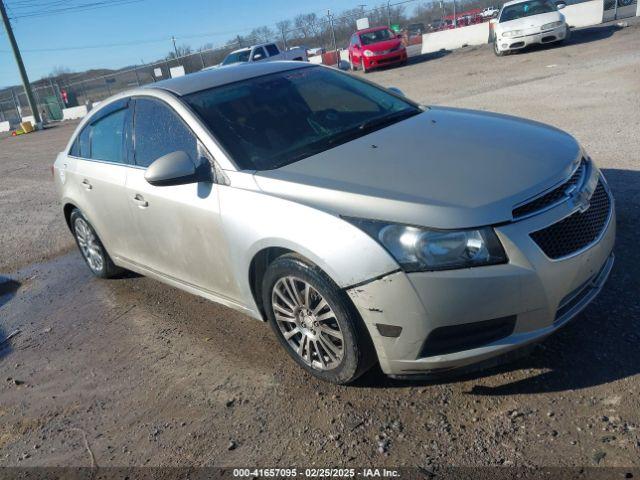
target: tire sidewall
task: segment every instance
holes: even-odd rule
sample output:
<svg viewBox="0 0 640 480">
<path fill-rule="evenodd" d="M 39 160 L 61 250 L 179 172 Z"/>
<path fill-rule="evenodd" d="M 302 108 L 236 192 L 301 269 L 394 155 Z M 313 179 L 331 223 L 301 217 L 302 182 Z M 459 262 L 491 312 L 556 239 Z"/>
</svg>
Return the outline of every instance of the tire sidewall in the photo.
<svg viewBox="0 0 640 480">
<path fill-rule="evenodd" d="M 262 295 L 263 304 L 270 324 L 279 342 L 291 357 L 306 371 L 312 375 L 326 381 L 339 384 L 349 383 L 359 377 L 371 364 L 366 355 L 367 338 L 368 333 L 362 331 L 363 327 L 360 320 L 345 294 L 318 267 L 311 265 L 297 257 L 286 255 L 275 260 L 269 267 L 263 280 Z M 281 277 L 293 276 L 310 284 L 328 303 L 335 314 L 344 339 L 344 355 L 340 363 L 336 368 L 329 370 L 317 370 L 306 364 L 291 347 L 282 334 L 277 324 L 273 311 L 271 298 L 274 285 Z"/>
<path fill-rule="evenodd" d="M 70 214 L 70 222 L 73 235 L 84 261 L 93 274 L 102 278 L 107 278 L 109 275 L 109 266 L 111 261 L 101 241 L 92 225 L 82 213 L 77 208 Z M 102 268 L 99 270 L 92 268 L 81 249 L 77 236 L 76 229 L 76 223 L 79 219 L 83 220 L 91 231 L 100 247 L 102 258 Z"/>
</svg>

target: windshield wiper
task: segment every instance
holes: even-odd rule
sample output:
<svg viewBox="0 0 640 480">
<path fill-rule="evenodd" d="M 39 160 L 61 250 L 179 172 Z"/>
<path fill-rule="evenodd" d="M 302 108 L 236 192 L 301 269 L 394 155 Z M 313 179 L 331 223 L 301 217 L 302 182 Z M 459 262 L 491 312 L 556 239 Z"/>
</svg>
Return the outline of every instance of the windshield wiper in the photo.
<svg viewBox="0 0 640 480">
<path fill-rule="evenodd" d="M 400 111 L 368 120 L 357 126 L 358 130 L 363 131 L 370 131 L 377 128 L 391 124 L 421 113 L 420 109 L 405 109 Z"/>
</svg>

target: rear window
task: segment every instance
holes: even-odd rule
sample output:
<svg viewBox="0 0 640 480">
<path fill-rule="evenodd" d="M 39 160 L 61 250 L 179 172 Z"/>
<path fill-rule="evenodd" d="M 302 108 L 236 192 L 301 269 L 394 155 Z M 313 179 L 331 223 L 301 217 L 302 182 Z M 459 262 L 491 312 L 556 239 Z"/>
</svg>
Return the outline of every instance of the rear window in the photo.
<svg viewBox="0 0 640 480">
<path fill-rule="evenodd" d="M 277 46 L 273 44 L 268 44 L 267 46 L 266 44 L 266 49 L 269 55 L 270 56 L 274 56 L 279 54 L 279 50 Z"/>
<path fill-rule="evenodd" d="M 250 50 L 243 50 L 243 51 L 231 53 L 223 60 L 222 65 L 228 65 L 236 63 L 247 62 L 249 61 Z"/>
<path fill-rule="evenodd" d="M 383 29 L 370 32 L 361 33 L 360 36 L 361 43 L 364 45 L 368 45 L 376 43 L 393 39 L 396 36 L 388 29 Z"/>
</svg>

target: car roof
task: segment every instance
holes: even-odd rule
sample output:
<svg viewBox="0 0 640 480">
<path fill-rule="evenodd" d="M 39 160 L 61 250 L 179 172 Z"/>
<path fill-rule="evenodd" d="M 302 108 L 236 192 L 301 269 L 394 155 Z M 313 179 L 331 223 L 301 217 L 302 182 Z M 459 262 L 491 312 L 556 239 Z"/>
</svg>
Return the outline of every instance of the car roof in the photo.
<svg viewBox="0 0 640 480">
<path fill-rule="evenodd" d="M 522 3 L 524 3 L 530 0 L 510 0 L 512 1 L 506 2 L 503 4 L 503 8 L 504 7 L 512 5 Z"/>
<path fill-rule="evenodd" d="M 144 86 L 145 89 L 160 89 L 168 91 L 180 96 L 187 95 L 199 91 L 269 74 L 300 68 L 305 68 L 318 67 L 316 65 L 298 61 L 274 61 L 270 62 L 253 62 L 242 64 L 236 64 L 205 70 L 179 77 L 161 81 Z"/>
<path fill-rule="evenodd" d="M 380 26 L 376 27 L 372 27 L 360 30 L 359 30 L 355 33 L 359 34 L 382 30 L 389 29 L 389 27 L 387 26 Z"/>
</svg>

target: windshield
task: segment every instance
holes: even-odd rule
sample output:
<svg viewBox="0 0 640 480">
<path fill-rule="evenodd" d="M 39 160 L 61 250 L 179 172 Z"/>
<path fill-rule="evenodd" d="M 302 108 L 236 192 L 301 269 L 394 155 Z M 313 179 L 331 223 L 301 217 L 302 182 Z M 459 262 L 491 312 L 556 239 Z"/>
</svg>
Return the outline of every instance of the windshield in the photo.
<svg viewBox="0 0 640 480">
<path fill-rule="evenodd" d="M 518 19 L 520 18 L 557 11 L 557 8 L 555 4 L 549 0 L 531 0 L 529 1 L 515 4 L 504 7 L 500 19 L 500 23 Z"/>
<path fill-rule="evenodd" d="M 369 45 L 380 42 L 393 39 L 395 36 L 391 31 L 387 29 L 379 30 L 363 33 L 360 34 L 360 37 L 362 45 Z"/>
<path fill-rule="evenodd" d="M 248 62 L 249 60 L 250 50 L 242 50 L 244 51 L 235 52 L 231 53 L 223 60 L 222 65 L 226 65 L 243 62 Z"/>
<path fill-rule="evenodd" d="M 194 93 L 183 98 L 194 109 L 217 139 L 232 157 L 240 169 L 253 170 L 265 170 L 277 168 L 329 149 L 421 112 L 417 106 L 382 89 L 338 71 L 322 67 L 305 67 L 250 79 Z"/>
</svg>

